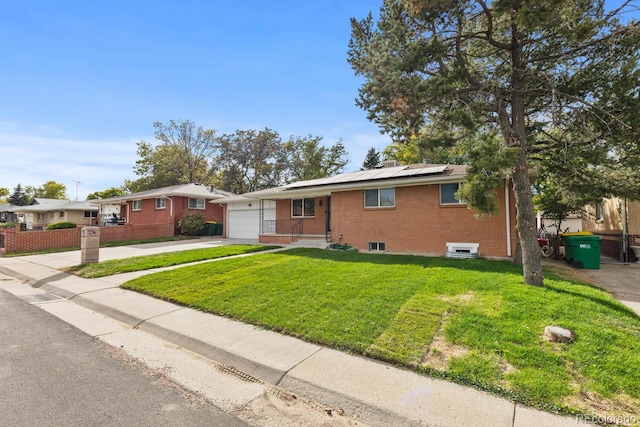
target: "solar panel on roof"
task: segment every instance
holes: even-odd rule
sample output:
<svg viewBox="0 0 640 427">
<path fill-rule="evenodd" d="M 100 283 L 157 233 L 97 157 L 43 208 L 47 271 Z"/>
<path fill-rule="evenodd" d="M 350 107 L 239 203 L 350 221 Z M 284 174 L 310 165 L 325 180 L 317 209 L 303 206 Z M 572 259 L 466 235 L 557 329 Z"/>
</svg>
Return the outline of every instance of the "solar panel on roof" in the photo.
<svg viewBox="0 0 640 427">
<path fill-rule="evenodd" d="M 341 174 L 330 177 L 292 183 L 286 186 L 285 190 L 308 187 L 320 186 L 332 184 L 340 184 L 354 182 L 358 182 L 399 177 L 406 177 L 440 173 L 444 171 L 448 166 L 439 166 L 410 169 L 406 166 L 376 169 L 363 171 L 359 171 Z"/>
</svg>

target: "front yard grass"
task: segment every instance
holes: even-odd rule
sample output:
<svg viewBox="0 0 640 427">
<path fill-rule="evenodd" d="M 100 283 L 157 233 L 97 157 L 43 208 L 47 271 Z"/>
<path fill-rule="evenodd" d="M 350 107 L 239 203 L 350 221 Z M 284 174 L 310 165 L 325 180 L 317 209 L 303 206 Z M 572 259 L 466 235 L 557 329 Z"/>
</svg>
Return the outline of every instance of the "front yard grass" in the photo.
<svg viewBox="0 0 640 427">
<path fill-rule="evenodd" d="M 633 416 L 640 412 L 640 318 L 608 294 L 589 285 L 564 280 L 556 273 L 547 272 L 544 288 L 522 284 L 522 270 L 511 262 L 487 260 L 455 260 L 414 256 L 380 255 L 310 249 L 293 249 L 270 254 L 262 254 L 181 268 L 141 277 L 126 283 L 123 287 L 332 347 L 386 361 L 418 371 L 480 388 L 531 405 L 554 411 Z M 574 344 L 556 344 L 545 341 L 542 337 L 546 325 L 555 325 L 573 329 L 578 335 Z"/>
<path fill-rule="evenodd" d="M 279 248 L 280 246 L 246 245 L 227 245 L 215 247 L 163 253 L 151 255 L 104 261 L 99 263 L 79 265 L 67 268 L 65 271 L 86 278 L 95 278 L 124 273 L 178 265 L 188 263 L 256 252 Z"/>
</svg>

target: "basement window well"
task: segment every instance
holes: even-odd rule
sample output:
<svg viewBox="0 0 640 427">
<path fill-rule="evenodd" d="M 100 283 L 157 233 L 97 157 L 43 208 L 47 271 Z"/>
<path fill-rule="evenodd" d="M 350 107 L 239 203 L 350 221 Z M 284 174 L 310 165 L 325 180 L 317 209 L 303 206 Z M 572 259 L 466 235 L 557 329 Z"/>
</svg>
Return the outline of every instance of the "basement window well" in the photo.
<svg viewBox="0 0 640 427">
<path fill-rule="evenodd" d="M 375 251 L 382 252 L 386 251 L 386 243 L 384 242 L 369 242 L 368 245 L 368 250 L 371 251 Z"/>
</svg>

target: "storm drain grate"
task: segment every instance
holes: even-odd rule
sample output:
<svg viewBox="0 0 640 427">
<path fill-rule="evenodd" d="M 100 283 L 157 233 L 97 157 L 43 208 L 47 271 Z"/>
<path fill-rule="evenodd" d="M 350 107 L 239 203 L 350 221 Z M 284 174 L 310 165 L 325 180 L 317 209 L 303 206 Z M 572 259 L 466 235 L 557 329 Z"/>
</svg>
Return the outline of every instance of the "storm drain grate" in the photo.
<svg viewBox="0 0 640 427">
<path fill-rule="evenodd" d="M 50 293 L 38 293 L 40 294 L 23 295 L 18 297 L 21 299 L 31 303 L 48 302 L 63 299 L 65 299 L 54 294 Z"/>
<path fill-rule="evenodd" d="M 239 370 L 229 366 L 217 363 L 215 363 L 215 367 L 220 371 L 238 378 L 243 381 L 251 383 L 263 384 L 264 383 L 260 380 Z"/>
</svg>

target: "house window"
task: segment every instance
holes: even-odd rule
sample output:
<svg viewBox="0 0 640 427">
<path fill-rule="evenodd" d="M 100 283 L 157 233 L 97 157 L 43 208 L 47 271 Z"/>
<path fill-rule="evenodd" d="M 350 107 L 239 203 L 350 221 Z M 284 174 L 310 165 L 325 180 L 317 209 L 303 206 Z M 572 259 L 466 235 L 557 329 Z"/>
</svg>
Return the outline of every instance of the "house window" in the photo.
<svg viewBox="0 0 640 427">
<path fill-rule="evenodd" d="M 132 210 L 135 211 L 140 211 L 141 209 L 141 200 L 135 200 L 133 201 L 132 202 Z"/>
<path fill-rule="evenodd" d="M 459 183 L 451 183 L 447 184 L 440 184 L 440 204 L 459 204 L 464 203 L 458 199 L 455 194 L 459 189 L 460 185 Z"/>
<path fill-rule="evenodd" d="M 49 214 L 49 218 L 52 219 L 56 218 L 55 217 L 55 213 L 54 212 L 50 212 Z"/>
<path fill-rule="evenodd" d="M 64 211 L 60 211 L 59 214 L 59 218 L 61 218 L 61 219 L 65 217 L 65 213 Z"/>
<path fill-rule="evenodd" d="M 315 198 L 305 198 L 303 199 L 292 199 L 292 217 L 314 217 L 315 213 Z"/>
<path fill-rule="evenodd" d="M 155 201 L 155 208 L 158 209 L 165 209 L 166 207 L 166 198 L 156 198 Z"/>
<path fill-rule="evenodd" d="M 84 218 L 97 218 L 97 211 L 84 211 Z"/>
<path fill-rule="evenodd" d="M 205 209 L 205 200 L 203 199 L 193 198 L 189 198 L 188 203 L 188 208 L 191 209 Z"/>
<path fill-rule="evenodd" d="M 395 188 L 382 188 L 378 189 L 364 190 L 365 207 L 395 207 Z"/>
<path fill-rule="evenodd" d="M 369 242 L 368 245 L 369 251 L 377 251 L 382 252 L 386 251 L 386 243 L 384 242 Z"/>
</svg>

